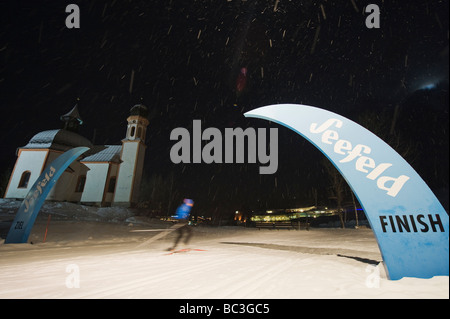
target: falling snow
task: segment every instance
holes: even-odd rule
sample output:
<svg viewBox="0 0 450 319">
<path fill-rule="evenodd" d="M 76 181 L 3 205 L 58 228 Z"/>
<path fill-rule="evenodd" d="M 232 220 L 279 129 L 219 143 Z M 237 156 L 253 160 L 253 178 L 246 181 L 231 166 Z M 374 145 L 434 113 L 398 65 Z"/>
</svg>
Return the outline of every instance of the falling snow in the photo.
<svg viewBox="0 0 450 319">
<path fill-rule="evenodd" d="M 395 146 L 415 144 L 407 158 L 448 208 L 448 150 L 448 120 L 448 1 L 381 1 L 380 6 L 382 23 L 380 29 L 366 29 L 365 24 L 365 1 L 248 1 L 234 0 L 222 1 L 203 0 L 192 2 L 189 6 L 176 1 L 131 3 L 127 1 L 98 2 L 80 1 L 81 29 L 67 29 L 64 24 L 66 16 L 63 4 L 31 2 L 25 9 L 13 0 L 2 6 L 0 36 L 0 80 L 2 167 L 3 175 L 8 175 L 14 164 L 16 150 L 38 132 L 60 127 L 59 118 L 77 102 L 85 124 L 80 133 L 90 139 L 95 135 L 96 143 L 120 143 L 124 136 L 127 113 L 132 105 L 143 102 L 150 110 L 150 123 L 147 135 L 148 146 L 142 194 L 145 201 L 152 197 L 151 182 L 174 174 L 176 181 L 172 195 L 200 198 L 198 209 L 204 214 L 219 215 L 241 208 L 260 209 L 310 204 L 311 189 L 319 189 L 319 201 L 324 204 L 332 203 L 329 197 L 328 177 L 321 163 L 324 155 L 291 133 L 280 128 L 279 169 L 276 176 L 259 177 L 256 165 L 173 165 L 169 159 L 170 131 L 176 127 L 188 127 L 193 119 L 200 119 L 208 127 L 267 127 L 275 124 L 244 118 L 243 113 L 260 106 L 279 103 L 302 103 L 327 109 L 367 125 Z M 245 87 L 236 83 L 242 68 L 246 68 Z M 393 114 L 397 111 L 399 116 L 390 130 Z M 370 119 L 378 119 L 389 123 L 384 131 L 384 125 Z"/>
</svg>

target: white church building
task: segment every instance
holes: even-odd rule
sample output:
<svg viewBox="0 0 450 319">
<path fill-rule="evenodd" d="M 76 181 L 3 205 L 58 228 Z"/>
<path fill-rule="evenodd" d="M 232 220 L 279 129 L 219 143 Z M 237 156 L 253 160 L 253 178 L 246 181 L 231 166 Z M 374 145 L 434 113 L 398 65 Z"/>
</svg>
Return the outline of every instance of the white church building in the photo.
<svg viewBox="0 0 450 319">
<path fill-rule="evenodd" d="M 76 105 L 70 112 L 60 117 L 64 124 L 64 128 L 43 131 L 34 135 L 26 145 L 17 149 L 17 159 L 5 193 L 5 198 L 23 199 L 42 172 L 52 161 L 67 150 L 81 146 L 89 147 L 90 149 L 70 165 L 61 176 L 48 195 L 46 200 L 59 201 L 80 202 L 84 204 L 102 206 L 123 206 L 130 207 L 137 203 L 138 199 L 139 186 L 141 181 L 146 146 L 145 142 L 146 130 L 149 123 L 148 118 L 148 110 L 144 105 L 138 104 L 131 108 L 125 137 L 120 145 L 94 145 L 86 138 L 78 134 L 78 128 L 83 123 Z"/>
</svg>

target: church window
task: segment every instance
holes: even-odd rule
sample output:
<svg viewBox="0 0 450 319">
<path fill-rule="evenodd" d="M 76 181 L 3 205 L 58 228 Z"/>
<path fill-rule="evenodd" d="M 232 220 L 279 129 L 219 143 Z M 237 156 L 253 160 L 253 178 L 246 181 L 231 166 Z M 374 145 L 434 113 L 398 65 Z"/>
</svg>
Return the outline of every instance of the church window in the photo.
<svg viewBox="0 0 450 319">
<path fill-rule="evenodd" d="M 26 171 L 22 173 L 18 188 L 27 188 L 28 184 L 31 174 L 31 172 L 30 171 Z"/>
<path fill-rule="evenodd" d="M 80 176 L 79 175 L 76 187 L 75 192 L 83 192 L 86 180 L 86 176 L 84 175 Z"/>
<path fill-rule="evenodd" d="M 108 193 L 114 193 L 116 181 L 116 177 L 111 177 L 109 181 L 108 188 Z"/>
<path fill-rule="evenodd" d="M 131 129 L 131 133 L 130 136 L 133 137 L 134 137 L 135 133 L 135 129 L 134 125 Z"/>
</svg>

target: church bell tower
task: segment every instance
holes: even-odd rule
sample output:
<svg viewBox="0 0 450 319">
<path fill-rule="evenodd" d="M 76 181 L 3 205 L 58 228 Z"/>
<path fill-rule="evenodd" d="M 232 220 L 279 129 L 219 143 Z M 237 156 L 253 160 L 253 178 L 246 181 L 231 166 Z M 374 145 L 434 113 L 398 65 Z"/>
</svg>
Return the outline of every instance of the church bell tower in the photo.
<svg viewBox="0 0 450 319">
<path fill-rule="evenodd" d="M 114 198 L 114 204 L 120 206 L 125 206 L 130 207 L 138 201 L 139 192 L 139 188 L 141 181 L 146 147 L 145 142 L 146 130 L 149 123 L 148 118 L 148 110 L 146 106 L 139 104 L 131 108 L 129 117 L 127 119 L 128 124 L 127 126 L 126 137 L 122 141 L 121 162 L 118 173 Z"/>
</svg>

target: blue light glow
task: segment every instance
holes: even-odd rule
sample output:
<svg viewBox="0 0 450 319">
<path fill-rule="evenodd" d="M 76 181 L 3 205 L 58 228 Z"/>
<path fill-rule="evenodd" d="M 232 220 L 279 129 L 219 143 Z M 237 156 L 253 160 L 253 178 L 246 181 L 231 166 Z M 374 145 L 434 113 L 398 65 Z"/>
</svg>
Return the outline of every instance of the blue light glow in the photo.
<svg viewBox="0 0 450 319">
<path fill-rule="evenodd" d="M 428 84 L 427 84 L 421 87 L 420 89 L 425 90 L 430 90 L 436 88 L 436 84 L 432 83 Z"/>
</svg>

